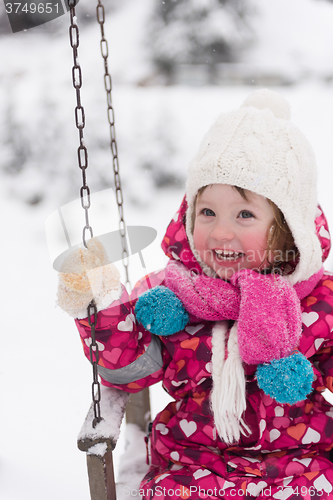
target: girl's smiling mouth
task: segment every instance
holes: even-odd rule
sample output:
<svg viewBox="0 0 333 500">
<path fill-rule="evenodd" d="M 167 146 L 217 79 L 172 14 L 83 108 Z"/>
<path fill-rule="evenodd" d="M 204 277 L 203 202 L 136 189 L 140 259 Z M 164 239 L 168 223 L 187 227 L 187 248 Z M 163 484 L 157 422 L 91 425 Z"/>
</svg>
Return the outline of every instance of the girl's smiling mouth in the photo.
<svg viewBox="0 0 333 500">
<path fill-rule="evenodd" d="M 226 250 L 220 250 L 214 249 L 214 254 L 215 258 L 219 261 L 233 261 L 241 259 L 245 254 L 241 252 L 232 251 Z"/>
</svg>

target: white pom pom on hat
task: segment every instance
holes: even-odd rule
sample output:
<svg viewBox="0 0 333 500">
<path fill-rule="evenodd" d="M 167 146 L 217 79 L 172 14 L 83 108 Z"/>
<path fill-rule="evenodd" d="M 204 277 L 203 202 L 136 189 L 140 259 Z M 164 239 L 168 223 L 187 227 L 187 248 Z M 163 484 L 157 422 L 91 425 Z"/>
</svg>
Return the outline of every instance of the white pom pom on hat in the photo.
<svg viewBox="0 0 333 500">
<path fill-rule="evenodd" d="M 194 208 L 197 192 L 201 187 L 218 183 L 241 187 L 268 198 L 278 206 L 284 215 L 300 253 L 300 260 L 294 272 L 288 278 L 291 284 L 308 279 L 322 267 L 322 255 L 320 243 L 316 235 L 314 222 L 317 206 L 317 180 L 315 160 L 312 149 L 306 138 L 290 120 L 290 105 L 281 94 L 267 89 L 262 89 L 250 94 L 238 110 L 221 114 L 205 136 L 196 155 L 190 163 L 186 192 L 188 207 L 186 221 L 186 230 L 191 247 L 194 252 L 192 229 L 194 225 Z"/>
<path fill-rule="evenodd" d="M 266 109 L 271 110 L 275 117 L 287 120 L 290 120 L 291 116 L 291 109 L 289 104 L 287 100 L 280 94 L 276 92 L 272 91 L 268 89 L 261 89 L 254 92 L 247 97 L 243 103 L 241 107 L 247 107 L 251 106 L 261 110 Z"/>
</svg>

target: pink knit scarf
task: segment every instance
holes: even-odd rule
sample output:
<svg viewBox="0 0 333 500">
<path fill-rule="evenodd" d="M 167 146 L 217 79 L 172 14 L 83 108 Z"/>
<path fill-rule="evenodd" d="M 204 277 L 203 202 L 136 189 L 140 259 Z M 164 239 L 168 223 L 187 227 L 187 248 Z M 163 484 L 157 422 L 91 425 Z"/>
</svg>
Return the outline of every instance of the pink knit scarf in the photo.
<svg viewBox="0 0 333 500">
<path fill-rule="evenodd" d="M 279 275 L 264 275 L 248 269 L 242 270 L 234 274 L 229 282 L 219 279 L 193 273 L 178 261 L 170 260 L 166 268 L 165 279 L 166 286 L 172 290 L 182 302 L 186 310 L 197 318 L 210 321 L 233 320 L 238 320 L 238 339 L 239 351 L 243 361 L 249 364 L 258 364 L 288 356 L 297 347 L 302 331 L 300 300 L 307 296 L 315 287 L 323 275 L 323 267 L 307 280 L 291 286 L 286 278 Z"/>
</svg>

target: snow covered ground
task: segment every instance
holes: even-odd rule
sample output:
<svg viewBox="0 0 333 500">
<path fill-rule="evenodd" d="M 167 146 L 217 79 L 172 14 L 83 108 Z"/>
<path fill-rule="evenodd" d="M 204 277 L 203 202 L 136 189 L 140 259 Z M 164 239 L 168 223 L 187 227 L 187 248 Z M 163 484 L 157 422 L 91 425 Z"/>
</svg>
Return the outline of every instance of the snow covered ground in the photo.
<svg viewBox="0 0 333 500">
<path fill-rule="evenodd" d="M 84 454 L 76 449 L 76 438 L 90 404 L 91 366 L 85 359 L 73 321 L 54 305 L 58 277 L 53 269 L 45 234 L 44 226 L 50 215 L 64 202 L 63 193 L 67 188 L 62 184 L 63 158 L 60 151 L 52 150 L 52 156 L 59 154 L 61 161 L 48 182 L 43 180 L 45 192 L 51 192 L 50 184 L 57 183 L 59 198 L 53 195 L 42 204 L 31 207 L 13 197 L 41 183 L 41 175 L 32 169 L 29 175 L 21 178 L 15 191 L 5 175 L 1 175 L 0 198 L 2 241 L 1 259 L 3 263 L 1 306 L 1 331 L 2 353 L 0 368 L 0 496 L 1 500 L 89 500 L 89 495 Z M 169 221 L 178 207 L 183 195 L 182 185 L 178 190 L 149 188 L 149 180 L 144 172 L 133 180 L 129 150 L 149 155 L 159 142 L 151 132 L 156 122 L 157 110 L 169 126 L 167 131 L 173 144 L 180 144 L 180 168 L 185 170 L 202 136 L 220 111 L 237 108 L 253 87 L 213 87 L 189 88 L 185 86 L 138 88 L 123 82 L 127 79 L 132 82 L 144 68 L 135 63 L 128 40 L 121 38 L 120 17 L 117 26 L 117 35 L 123 40 L 117 48 L 115 102 L 120 141 L 120 157 L 126 179 L 125 214 L 128 225 L 148 225 L 159 231 L 155 242 L 143 252 L 146 269 L 142 268 L 138 254 L 131 258 L 131 276 L 133 281 L 148 271 L 161 267 L 165 261 L 159 243 Z M 63 133 L 64 149 L 70 157 L 66 168 L 73 168 L 73 193 L 78 192 L 81 184 L 76 162 L 77 136 L 73 122 L 74 90 L 64 91 L 70 84 L 70 55 L 67 38 L 61 45 L 30 34 L 0 40 L 1 61 L 0 104 L 2 111 L 11 92 L 19 98 L 17 112 L 30 133 L 38 121 L 43 123 L 44 115 L 40 108 L 50 102 L 50 94 L 61 94 L 60 106 L 50 108 L 49 121 L 58 120 L 55 130 Z M 333 222 L 332 188 L 333 179 L 333 85 L 313 77 L 296 86 L 276 89 L 285 95 L 292 105 L 293 119 L 308 137 L 314 148 L 319 170 L 319 199 L 332 226 Z M 85 95 L 88 118 L 92 116 L 99 127 L 104 127 L 105 111 L 98 102 L 105 102 L 95 96 L 95 73 L 101 72 L 101 61 L 95 62 L 92 52 L 98 48 L 98 44 L 90 48 L 81 62 L 89 61 L 89 71 L 84 73 Z M 167 397 L 160 387 L 153 387 L 151 400 L 154 414 L 165 405 Z M 325 47 L 326 60 L 321 60 L 321 68 L 328 68 L 329 52 L 333 45 L 328 43 Z M 317 3 L 328 18 L 333 6 L 321 1 Z M 124 448 L 123 436 L 116 451 L 116 465 Z M 91 130 L 86 134 L 91 144 L 98 136 L 98 131 Z M 132 64 L 129 78 L 122 75 L 121 68 Z M 165 152 L 157 150 L 154 154 L 166 165 Z M 311 47 L 313 62 L 318 61 L 321 44 L 317 51 Z M 333 253 L 325 266 L 333 272 Z M 262 50 L 262 60 L 267 60 L 272 52 Z M 0 133 L 5 133 L 7 122 L 2 119 Z M 112 186 L 112 174 L 106 171 L 106 177 Z M 64 28 L 58 37 L 68 37 Z M 93 162 L 87 176 L 93 177 Z M 279 0 L 286 14 L 286 3 Z M 52 139 L 46 135 L 43 140 L 50 143 Z M 306 0 L 306 6 L 316 3 Z M 293 64 L 290 57 L 285 65 Z M 51 123 L 45 122 L 45 130 Z"/>
</svg>

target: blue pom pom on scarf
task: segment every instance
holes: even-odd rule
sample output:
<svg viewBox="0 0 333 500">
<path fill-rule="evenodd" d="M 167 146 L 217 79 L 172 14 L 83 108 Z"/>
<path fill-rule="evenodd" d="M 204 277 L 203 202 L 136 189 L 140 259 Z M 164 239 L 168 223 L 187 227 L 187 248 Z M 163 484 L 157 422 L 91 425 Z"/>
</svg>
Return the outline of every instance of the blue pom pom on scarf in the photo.
<svg viewBox="0 0 333 500">
<path fill-rule="evenodd" d="M 311 363 L 307 359 L 307 358 L 298 351 L 290 356 L 259 365 L 256 373 L 258 385 L 264 392 L 273 398 L 279 403 L 283 404 L 287 403 L 292 405 L 305 399 L 312 390 L 312 383 L 314 379 L 314 375 Z"/>
<path fill-rule="evenodd" d="M 135 312 L 137 320 L 144 326 L 144 328 L 157 335 L 166 336 L 170 335 L 184 329 L 189 320 L 189 316 L 182 303 L 172 291 L 166 287 L 162 286 L 158 286 L 148 290 L 141 295 L 138 300 L 135 307 Z"/>
</svg>

